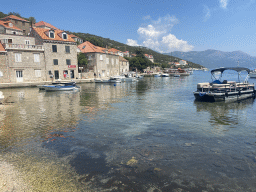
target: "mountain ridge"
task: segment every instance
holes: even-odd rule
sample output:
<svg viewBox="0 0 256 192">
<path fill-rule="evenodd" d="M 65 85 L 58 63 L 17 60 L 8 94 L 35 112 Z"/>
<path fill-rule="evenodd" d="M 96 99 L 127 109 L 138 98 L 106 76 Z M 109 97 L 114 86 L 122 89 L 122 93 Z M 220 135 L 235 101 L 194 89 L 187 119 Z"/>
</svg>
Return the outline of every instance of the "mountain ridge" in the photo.
<svg viewBox="0 0 256 192">
<path fill-rule="evenodd" d="M 252 69 L 252 68 L 256 68 L 256 57 L 250 55 L 239 50 L 238 51 L 226 52 L 218 50 L 212 49 L 208 49 L 204 51 L 195 51 L 185 52 L 175 51 L 171 53 L 166 53 L 164 54 L 170 55 L 181 58 L 185 60 L 190 61 L 194 63 L 197 63 L 206 67 L 207 68 L 229 67 L 237 67 L 235 66 L 246 67 Z"/>
</svg>

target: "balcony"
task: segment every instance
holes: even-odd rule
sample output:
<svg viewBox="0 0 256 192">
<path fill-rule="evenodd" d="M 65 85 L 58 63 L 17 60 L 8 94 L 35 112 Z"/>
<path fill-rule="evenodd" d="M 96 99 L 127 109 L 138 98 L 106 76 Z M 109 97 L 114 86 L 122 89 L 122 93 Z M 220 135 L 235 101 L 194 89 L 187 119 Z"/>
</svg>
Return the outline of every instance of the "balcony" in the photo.
<svg viewBox="0 0 256 192">
<path fill-rule="evenodd" d="M 24 50 L 39 51 L 43 51 L 44 49 L 43 50 L 43 45 L 32 45 L 22 44 L 18 44 L 4 43 L 3 45 L 6 50 Z"/>
</svg>

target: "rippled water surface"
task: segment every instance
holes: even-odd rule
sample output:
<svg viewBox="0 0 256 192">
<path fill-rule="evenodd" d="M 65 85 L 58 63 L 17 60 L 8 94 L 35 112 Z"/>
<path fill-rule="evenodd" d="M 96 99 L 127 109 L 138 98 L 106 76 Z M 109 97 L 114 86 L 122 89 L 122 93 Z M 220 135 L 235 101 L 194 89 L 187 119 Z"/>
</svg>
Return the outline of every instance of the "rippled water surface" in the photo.
<svg viewBox="0 0 256 192">
<path fill-rule="evenodd" d="M 248 100 L 237 103 L 202 103 L 194 101 L 193 91 L 196 91 L 196 83 L 210 81 L 210 72 L 196 72 L 188 77 L 178 77 L 153 78 L 147 77 L 137 82 L 116 84 L 81 84 L 81 92 L 42 92 L 35 88 L 27 88 L 5 89 L 1 90 L 9 103 L 0 107 L 0 158 L 16 167 L 23 176 L 25 182 L 31 186 L 34 191 L 174 191 L 256 191 L 256 156 L 255 152 L 256 116 L 256 105 L 254 100 Z M 249 79 L 251 83 L 256 83 L 256 79 Z"/>
</svg>

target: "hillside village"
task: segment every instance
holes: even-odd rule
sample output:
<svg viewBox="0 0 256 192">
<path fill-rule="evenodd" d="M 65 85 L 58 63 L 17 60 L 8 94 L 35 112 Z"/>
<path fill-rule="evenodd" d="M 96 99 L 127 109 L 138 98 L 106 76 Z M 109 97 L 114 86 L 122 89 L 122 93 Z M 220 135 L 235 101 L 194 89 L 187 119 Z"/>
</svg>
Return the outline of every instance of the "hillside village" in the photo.
<svg viewBox="0 0 256 192">
<path fill-rule="evenodd" d="M 0 83 L 12 83 L 33 82 L 37 82 L 59 80 L 68 80 L 92 78 L 106 77 L 124 74 L 130 71 L 129 61 L 125 58 L 135 57 L 137 54 L 130 54 L 128 50 L 123 52 L 114 48 L 100 47 L 93 44 L 65 31 L 61 30 L 46 22 L 42 21 L 34 23 L 14 15 L 10 15 L 0 19 Z M 87 57 L 88 63 L 86 66 L 78 66 L 78 54 L 83 53 Z M 168 64 L 175 66 L 183 66 L 187 65 L 187 61 L 181 60 L 178 62 L 171 62 Z M 147 67 L 143 72 L 156 72 L 157 68 Z M 154 56 L 147 54 L 143 55 L 153 63 L 154 63 Z"/>
</svg>

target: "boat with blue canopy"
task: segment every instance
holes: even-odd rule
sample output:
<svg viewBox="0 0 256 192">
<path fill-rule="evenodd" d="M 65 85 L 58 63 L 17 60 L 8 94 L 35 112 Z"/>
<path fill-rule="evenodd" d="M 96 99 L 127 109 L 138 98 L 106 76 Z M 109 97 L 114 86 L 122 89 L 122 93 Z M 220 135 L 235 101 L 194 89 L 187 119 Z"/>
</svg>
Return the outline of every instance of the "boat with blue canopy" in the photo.
<svg viewBox="0 0 256 192">
<path fill-rule="evenodd" d="M 250 70 L 250 69 L 242 67 L 225 67 L 227 68 L 221 67 L 223 68 L 213 69 L 211 72 L 212 78 L 212 82 L 198 83 L 197 86 L 197 91 L 193 92 L 196 100 L 199 101 L 214 102 L 219 101 L 223 101 L 228 102 L 237 101 L 249 98 L 255 98 L 256 93 L 254 84 L 250 84 L 248 81 Z M 236 71 L 238 75 L 238 77 L 237 81 L 233 81 L 223 80 L 222 82 L 223 73 L 228 70 Z M 245 80 L 241 82 L 241 72 L 243 72 L 247 73 Z"/>
</svg>

